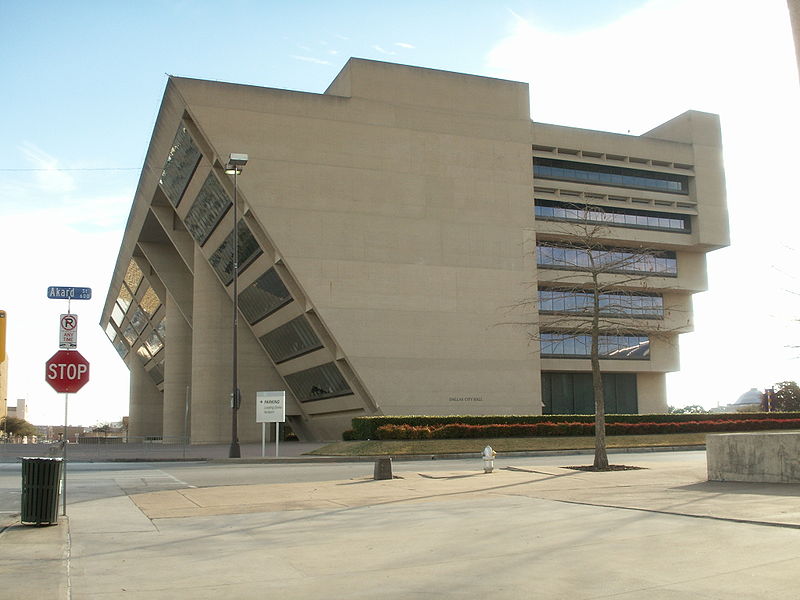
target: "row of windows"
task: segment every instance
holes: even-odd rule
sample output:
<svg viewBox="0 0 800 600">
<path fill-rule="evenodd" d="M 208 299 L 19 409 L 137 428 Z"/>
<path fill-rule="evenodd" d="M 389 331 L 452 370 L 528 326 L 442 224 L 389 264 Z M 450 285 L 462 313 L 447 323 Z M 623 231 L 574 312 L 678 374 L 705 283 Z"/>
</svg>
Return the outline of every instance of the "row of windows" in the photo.
<svg viewBox="0 0 800 600">
<path fill-rule="evenodd" d="M 625 359 L 650 360 L 650 342 L 648 337 L 636 335 L 601 335 L 598 340 L 599 346 L 599 355 L 605 359 Z M 541 333 L 540 338 L 540 351 L 542 357 L 553 357 L 586 358 L 591 356 L 591 335 L 576 335 L 557 333 Z"/>
<path fill-rule="evenodd" d="M 210 264 L 225 285 L 229 285 L 233 281 L 234 257 L 233 239 L 234 235 L 233 230 L 209 259 Z M 243 220 L 240 220 L 237 228 L 239 271 L 242 271 L 258 257 L 262 254 L 262 250 L 252 233 Z"/>
<path fill-rule="evenodd" d="M 339 370 L 333 363 L 328 363 L 285 376 L 286 381 L 299 402 L 308 402 L 352 394 L 352 391 Z"/>
<path fill-rule="evenodd" d="M 281 280 L 274 268 L 271 268 L 239 294 L 239 307 L 247 320 L 252 325 L 266 317 L 293 300 L 291 295 Z"/>
<path fill-rule="evenodd" d="M 161 174 L 159 182 L 170 203 L 174 206 L 178 205 L 190 180 L 194 173 L 201 158 L 201 154 L 188 131 L 184 126 L 180 126 L 175 137 Z"/>
<path fill-rule="evenodd" d="M 608 273 L 628 273 L 635 274 L 639 273 L 666 276 L 677 276 L 677 260 L 674 252 L 665 251 L 656 253 L 640 252 L 608 248 L 593 249 L 577 248 L 541 244 L 537 244 L 537 263 L 540 267 L 547 268 L 579 270 L 589 270 Z"/>
<path fill-rule="evenodd" d="M 654 212 L 608 207 L 599 207 L 587 205 L 580 205 L 536 199 L 535 214 L 537 218 L 545 220 L 563 220 L 567 221 L 607 223 L 611 225 L 645 229 L 655 229 L 690 233 L 690 220 L 688 216 L 675 215 L 667 213 Z"/>
<path fill-rule="evenodd" d="M 260 341 L 276 364 L 284 362 L 323 347 L 323 345 L 304 316 L 300 316 L 260 337 Z"/>
<path fill-rule="evenodd" d="M 644 318 L 664 318 L 663 297 L 658 295 L 630 294 L 621 293 L 600 293 L 599 298 L 599 307 L 601 316 L 635 317 Z M 540 289 L 538 293 L 539 311 L 543 313 L 591 314 L 593 310 L 593 294 L 589 292 L 551 289 Z"/>
<path fill-rule="evenodd" d="M 592 164 L 536 157 L 533 166 L 534 176 L 540 178 L 576 181 L 584 183 L 643 189 L 674 193 L 688 194 L 688 180 L 687 176 L 605 165 Z"/>
<path fill-rule="evenodd" d="M 203 245 L 216 227 L 232 204 L 229 196 L 213 173 L 209 173 L 192 206 L 185 217 L 184 222 L 187 229 L 198 244 Z"/>
</svg>

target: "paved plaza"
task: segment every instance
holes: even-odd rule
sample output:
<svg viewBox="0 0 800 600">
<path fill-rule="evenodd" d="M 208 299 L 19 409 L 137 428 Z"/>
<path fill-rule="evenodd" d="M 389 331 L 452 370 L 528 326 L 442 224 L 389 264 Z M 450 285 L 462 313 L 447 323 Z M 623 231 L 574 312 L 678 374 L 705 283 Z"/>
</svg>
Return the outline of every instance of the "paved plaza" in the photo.
<svg viewBox="0 0 800 600">
<path fill-rule="evenodd" d="M 707 482 L 703 453 L 673 452 L 639 470 L 599 473 L 571 470 L 532 458 L 499 457 L 496 471 L 488 475 L 476 470 L 427 470 L 425 462 L 395 463 L 395 480 L 372 481 L 369 464 L 364 464 L 364 476 L 345 480 L 187 488 L 86 501 L 69 506 L 69 516 L 54 527 L 8 527 L 0 536 L 0 569 L 6 598 L 193 598 L 486 598 L 657 599 L 798 598 L 796 574 L 800 566 L 800 485 Z M 590 456 L 564 456 L 562 465 L 586 464 Z"/>
</svg>

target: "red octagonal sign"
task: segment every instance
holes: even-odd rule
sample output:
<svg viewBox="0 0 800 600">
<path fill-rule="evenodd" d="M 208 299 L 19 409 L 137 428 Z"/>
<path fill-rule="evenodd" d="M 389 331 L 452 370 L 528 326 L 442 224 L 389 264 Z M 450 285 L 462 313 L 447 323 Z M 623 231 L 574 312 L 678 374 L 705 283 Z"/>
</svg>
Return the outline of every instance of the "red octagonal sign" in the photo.
<svg viewBox="0 0 800 600">
<path fill-rule="evenodd" d="M 58 393 L 74 393 L 81 389 L 89 380 L 89 363 L 77 350 L 62 350 L 55 353 L 46 363 L 46 380 Z"/>
</svg>

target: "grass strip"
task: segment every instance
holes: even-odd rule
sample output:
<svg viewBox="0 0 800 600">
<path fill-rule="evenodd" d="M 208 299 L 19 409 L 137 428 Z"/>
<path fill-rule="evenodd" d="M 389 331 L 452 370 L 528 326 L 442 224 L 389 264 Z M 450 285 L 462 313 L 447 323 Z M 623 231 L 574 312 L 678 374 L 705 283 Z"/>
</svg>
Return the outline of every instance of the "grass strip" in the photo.
<svg viewBox="0 0 800 600">
<path fill-rule="evenodd" d="M 506 452 L 594 449 L 594 436 L 566 437 L 497 438 L 456 439 L 436 440 L 378 440 L 334 442 L 308 453 L 309 455 L 338 456 L 425 455 L 467 453 L 480 453 L 487 444 L 499 453 Z M 662 434 L 619 436 L 607 436 L 607 445 L 608 449 L 619 448 L 632 448 L 704 445 L 707 433 L 686 433 L 682 434 Z"/>
</svg>

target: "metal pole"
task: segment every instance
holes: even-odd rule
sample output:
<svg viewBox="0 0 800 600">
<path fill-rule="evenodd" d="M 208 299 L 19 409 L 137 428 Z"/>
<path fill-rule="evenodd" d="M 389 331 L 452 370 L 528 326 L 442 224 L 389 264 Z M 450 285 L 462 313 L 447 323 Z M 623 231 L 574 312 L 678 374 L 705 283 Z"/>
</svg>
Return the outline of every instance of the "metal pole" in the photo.
<svg viewBox="0 0 800 600">
<path fill-rule="evenodd" d="M 67 467 L 67 454 L 68 432 L 68 402 L 69 394 L 65 393 L 65 407 L 64 430 L 63 438 L 62 461 L 62 516 L 66 516 L 66 489 Z"/>
<path fill-rule="evenodd" d="M 238 380 L 238 273 L 239 269 L 238 260 L 238 223 L 237 188 L 238 166 L 234 165 L 233 231 L 233 333 L 232 374 L 232 423 L 231 444 L 229 452 L 229 458 L 241 458 L 241 451 L 238 438 L 238 411 L 240 399 Z"/>
<path fill-rule="evenodd" d="M 261 450 L 262 450 L 261 454 L 262 458 L 265 457 L 265 449 L 266 427 L 266 422 L 262 422 L 262 441 Z"/>
<path fill-rule="evenodd" d="M 280 423 L 276 420 L 275 427 L 275 456 L 278 457 L 279 455 L 279 427 Z"/>
<path fill-rule="evenodd" d="M 187 385 L 186 388 L 185 411 L 184 417 L 183 440 L 183 458 L 186 458 L 186 449 L 188 442 L 188 417 L 189 413 L 190 391 L 190 386 Z"/>
</svg>

